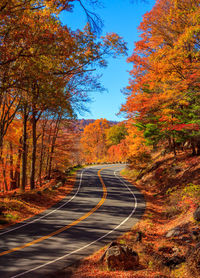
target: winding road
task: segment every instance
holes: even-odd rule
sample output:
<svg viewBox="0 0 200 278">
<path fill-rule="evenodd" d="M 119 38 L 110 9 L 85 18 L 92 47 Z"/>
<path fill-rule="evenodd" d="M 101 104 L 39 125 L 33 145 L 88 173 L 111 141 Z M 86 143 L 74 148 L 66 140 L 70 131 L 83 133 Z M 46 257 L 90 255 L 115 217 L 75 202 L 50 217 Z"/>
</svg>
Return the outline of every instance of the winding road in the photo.
<svg viewBox="0 0 200 278">
<path fill-rule="evenodd" d="M 125 166 L 116 164 L 114 165 L 99 165 L 84 169 L 78 172 L 76 182 L 73 190 L 70 195 L 48 210 L 26 221 L 20 223 L 7 229 L 0 231 L 0 277 L 5 278 L 30 277 L 39 278 L 63 268 L 84 257 L 90 254 L 132 227 L 140 219 L 144 212 L 145 208 L 145 202 L 143 197 L 139 190 L 127 182 L 119 175 L 119 171 Z"/>
</svg>

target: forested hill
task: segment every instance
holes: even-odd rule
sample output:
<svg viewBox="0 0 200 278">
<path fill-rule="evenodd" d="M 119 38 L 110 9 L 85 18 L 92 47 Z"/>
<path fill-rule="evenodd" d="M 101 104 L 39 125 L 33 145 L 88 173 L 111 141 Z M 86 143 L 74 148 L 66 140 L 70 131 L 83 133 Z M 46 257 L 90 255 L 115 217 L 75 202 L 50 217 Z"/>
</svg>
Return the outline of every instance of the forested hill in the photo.
<svg viewBox="0 0 200 278">
<path fill-rule="evenodd" d="M 81 119 L 76 121 L 77 128 L 81 131 L 83 131 L 86 126 L 90 124 L 95 122 L 95 119 Z M 112 126 L 117 124 L 120 122 L 114 121 L 109 121 L 110 125 Z"/>
</svg>

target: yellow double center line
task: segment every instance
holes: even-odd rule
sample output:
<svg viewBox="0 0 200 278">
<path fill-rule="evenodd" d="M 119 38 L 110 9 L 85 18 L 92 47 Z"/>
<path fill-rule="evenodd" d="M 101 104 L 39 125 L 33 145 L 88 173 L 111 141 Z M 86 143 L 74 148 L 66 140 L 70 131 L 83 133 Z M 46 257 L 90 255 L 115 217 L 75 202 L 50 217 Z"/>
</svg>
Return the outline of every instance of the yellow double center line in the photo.
<svg viewBox="0 0 200 278">
<path fill-rule="evenodd" d="M 98 209 L 99 209 L 106 199 L 107 195 L 107 192 L 106 185 L 105 185 L 100 173 L 101 173 L 101 171 L 111 167 L 105 167 L 107 168 L 103 168 L 97 172 L 103 188 L 103 195 L 101 199 L 97 205 L 84 215 L 73 222 L 45 236 L 44 236 L 32 241 L 25 244 L 11 249 L 0 253 L 0 257 L 1 256 L 12 253 L 13 252 L 18 251 L 25 248 L 33 245 L 47 239 L 52 237 L 64 231 L 65 231 L 71 227 L 76 225 L 80 222 L 88 217 L 92 214 Z"/>
</svg>

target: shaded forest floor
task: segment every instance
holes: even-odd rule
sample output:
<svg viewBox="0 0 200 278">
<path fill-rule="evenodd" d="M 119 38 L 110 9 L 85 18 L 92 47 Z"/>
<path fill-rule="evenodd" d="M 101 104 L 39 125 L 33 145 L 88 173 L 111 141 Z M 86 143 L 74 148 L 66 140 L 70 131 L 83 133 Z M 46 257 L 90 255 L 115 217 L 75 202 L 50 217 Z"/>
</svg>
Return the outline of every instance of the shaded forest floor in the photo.
<svg viewBox="0 0 200 278">
<path fill-rule="evenodd" d="M 159 167 L 146 173 L 138 179 L 138 175 L 137 171 L 129 169 L 125 169 L 122 173 L 128 180 L 139 188 L 144 195 L 147 203 L 147 207 L 142 219 L 129 231 L 117 239 L 119 243 L 127 245 L 139 254 L 140 264 L 138 268 L 133 271 L 109 271 L 107 267 L 99 261 L 107 246 L 103 247 L 102 249 L 81 261 L 55 274 L 57 278 L 65 277 L 78 278 L 94 277 L 99 278 L 123 277 L 148 278 L 165 278 L 169 277 L 180 278 L 184 278 L 198 277 L 198 274 L 192 273 L 193 267 L 187 261 L 176 265 L 170 263 L 174 257 L 184 258 L 191 247 L 196 245 L 197 239 L 192 237 L 192 232 L 197 230 L 200 231 L 200 224 L 193 219 L 193 213 L 195 209 L 200 202 L 200 157 L 192 157 L 180 152 L 176 159 L 170 154 L 162 157 L 158 152 L 154 157 L 153 166 L 156 162 Z M 139 231 L 142 233 L 142 239 L 140 243 L 136 240 Z M 151 169 L 152 165 L 148 167 Z"/>
<path fill-rule="evenodd" d="M 50 180 L 46 180 L 42 187 L 38 187 L 31 191 L 29 190 L 23 193 L 21 193 L 17 190 L 6 193 L 0 195 L 0 229 L 5 228 L 16 223 L 20 222 L 44 211 L 52 206 L 64 198 L 70 193 L 73 188 L 75 181 L 75 174 L 76 168 L 67 175 L 57 172 L 55 172 Z"/>
</svg>

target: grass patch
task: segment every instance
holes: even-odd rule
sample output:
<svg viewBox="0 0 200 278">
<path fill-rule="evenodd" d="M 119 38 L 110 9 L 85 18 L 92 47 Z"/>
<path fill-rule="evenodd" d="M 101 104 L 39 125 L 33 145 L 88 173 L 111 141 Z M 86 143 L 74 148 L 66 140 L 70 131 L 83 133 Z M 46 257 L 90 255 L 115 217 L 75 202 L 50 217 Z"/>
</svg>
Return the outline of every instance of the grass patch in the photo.
<svg viewBox="0 0 200 278">
<path fill-rule="evenodd" d="M 66 174 L 70 175 L 73 175 L 79 170 L 85 167 L 82 165 L 78 165 L 76 166 L 75 166 L 71 168 L 69 168 L 69 172 Z"/>
<path fill-rule="evenodd" d="M 127 176 L 125 177 L 132 179 L 136 179 L 137 177 L 140 173 L 140 171 L 135 169 L 131 169 L 125 168 L 119 173 L 123 176 Z"/>
</svg>

